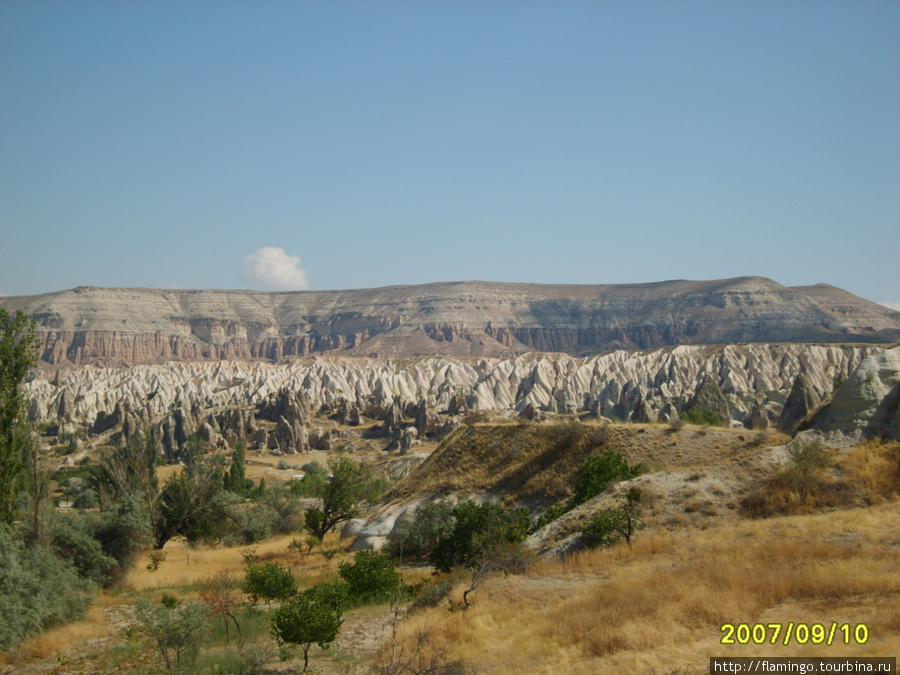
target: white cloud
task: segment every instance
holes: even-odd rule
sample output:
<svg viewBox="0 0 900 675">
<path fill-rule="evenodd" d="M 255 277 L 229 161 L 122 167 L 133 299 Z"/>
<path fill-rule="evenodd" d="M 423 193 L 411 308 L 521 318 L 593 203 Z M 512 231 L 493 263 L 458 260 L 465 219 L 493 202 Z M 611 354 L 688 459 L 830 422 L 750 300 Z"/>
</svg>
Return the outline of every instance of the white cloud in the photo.
<svg viewBox="0 0 900 675">
<path fill-rule="evenodd" d="M 306 279 L 306 271 L 300 267 L 300 257 L 296 255 L 290 256 L 282 248 L 267 246 L 246 257 L 243 262 L 242 279 L 255 287 L 261 287 L 268 290 L 304 290 L 310 288 Z"/>
<path fill-rule="evenodd" d="M 900 301 L 893 302 L 880 302 L 880 304 L 893 310 L 900 312 Z"/>
</svg>

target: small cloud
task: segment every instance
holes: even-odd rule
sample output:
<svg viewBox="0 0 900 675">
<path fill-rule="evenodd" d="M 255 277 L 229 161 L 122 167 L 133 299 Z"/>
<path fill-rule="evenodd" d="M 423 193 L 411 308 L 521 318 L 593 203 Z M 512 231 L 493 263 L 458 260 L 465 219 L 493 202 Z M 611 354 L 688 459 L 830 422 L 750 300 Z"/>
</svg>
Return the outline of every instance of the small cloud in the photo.
<svg viewBox="0 0 900 675">
<path fill-rule="evenodd" d="M 243 262 L 242 279 L 254 287 L 260 287 L 270 290 L 304 290 L 310 288 L 306 279 L 306 271 L 300 267 L 300 257 L 296 255 L 290 256 L 281 248 L 267 246 L 246 257 Z"/>
<path fill-rule="evenodd" d="M 893 310 L 900 312 L 900 301 L 893 302 L 880 302 L 880 304 Z"/>
</svg>

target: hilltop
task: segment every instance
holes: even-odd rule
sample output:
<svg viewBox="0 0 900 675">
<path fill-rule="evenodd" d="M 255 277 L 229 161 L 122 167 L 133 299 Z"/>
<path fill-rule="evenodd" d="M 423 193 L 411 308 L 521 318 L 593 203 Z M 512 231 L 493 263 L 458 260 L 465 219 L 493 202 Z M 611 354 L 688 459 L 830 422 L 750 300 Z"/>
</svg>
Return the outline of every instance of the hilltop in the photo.
<svg viewBox="0 0 900 675">
<path fill-rule="evenodd" d="M 716 344 L 746 342 L 888 342 L 900 339 L 900 314 L 834 287 L 822 284 L 790 288 L 759 276 L 707 281 L 671 281 L 643 284 L 605 285 L 546 285 L 471 281 L 357 290 L 284 292 L 128 289 L 84 287 L 43 295 L 0 298 L 0 307 L 23 310 L 36 320 L 42 360 L 50 364 L 98 363 L 127 365 L 177 360 L 263 359 L 273 361 L 319 353 L 388 358 L 426 355 L 508 357 L 531 351 L 553 351 L 580 357 L 614 349 L 648 349 L 681 344 Z"/>
</svg>

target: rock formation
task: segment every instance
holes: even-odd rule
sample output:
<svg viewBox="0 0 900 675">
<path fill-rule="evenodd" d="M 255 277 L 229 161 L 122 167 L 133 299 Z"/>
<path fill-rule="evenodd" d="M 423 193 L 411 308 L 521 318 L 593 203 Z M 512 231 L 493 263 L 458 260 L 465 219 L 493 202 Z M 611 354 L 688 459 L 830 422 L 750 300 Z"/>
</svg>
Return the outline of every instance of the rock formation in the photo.
<svg viewBox="0 0 900 675">
<path fill-rule="evenodd" d="M 0 307 L 22 309 L 36 320 L 43 362 L 59 365 L 160 363 L 165 361 L 280 360 L 328 352 L 350 355 L 388 357 L 432 355 L 506 357 L 533 351 L 586 355 L 614 349 L 650 349 L 669 345 L 787 341 L 888 342 L 900 338 L 900 314 L 827 285 L 789 288 L 759 276 L 712 281 L 672 281 L 649 284 L 595 286 L 519 284 L 476 282 L 441 283 L 362 290 L 266 293 L 247 291 L 78 288 L 44 295 L 0 298 Z"/>
<path fill-rule="evenodd" d="M 809 388 L 824 397 L 839 377 L 851 385 L 850 374 L 866 359 L 882 354 L 884 347 L 783 344 L 713 346 L 684 346 L 645 351 L 618 351 L 582 359 L 560 354 L 530 354 L 508 359 L 460 359 L 437 357 L 399 360 L 309 357 L 280 364 L 258 362 L 186 363 L 178 362 L 122 368 L 86 366 L 73 371 L 56 384 L 39 376 L 24 385 L 32 418 L 38 422 L 65 422 L 91 432 L 98 442 L 123 442 L 149 427 L 171 458 L 191 433 L 198 433 L 214 445 L 233 447 L 238 441 L 283 453 L 299 452 L 308 447 L 328 448 L 341 441 L 334 431 L 311 428 L 311 409 L 352 421 L 354 409 L 382 423 L 384 436 L 398 439 L 403 428 L 415 427 L 419 438 L 448 432 L 466 410 L 500 410 L 529 414 L 575 413 L 637 421 L 668 419 L 685 410 L 704 388 L 712 392 L 726 419 L 737 425 L 749 418 L 778 420 L 801 372 Z"/>
<path fill-rule="evenodd" d="M 900 440 L 900 347 L 896 347 L 865 359 L 836 391 L 830 401 L 817 416 L 811 430 L 802 434 L 821 438 L 827 444 L 838 447 L 848 447 L 865 438 L 882 438 L 888 440 Z"/>
</svg>

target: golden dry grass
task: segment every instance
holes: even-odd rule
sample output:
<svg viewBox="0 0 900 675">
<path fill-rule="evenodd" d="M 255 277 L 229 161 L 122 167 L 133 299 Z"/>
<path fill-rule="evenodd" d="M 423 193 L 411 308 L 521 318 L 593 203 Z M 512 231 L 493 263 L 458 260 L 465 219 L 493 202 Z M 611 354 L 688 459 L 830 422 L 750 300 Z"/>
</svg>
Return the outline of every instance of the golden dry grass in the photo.
<svg viewBox="0 0 900 675">
<path fill-rule="evenodd" d="M 92 605 L 89 609 L 87 615 L 83 620 L 51 628 L 38 635 L 25 641 L 16 655 L 16 660 L 21 662 L 46 658 L 66 651 L 77 645 L 108 636 L 110 621 L 100 605 Z"/>
<path fill-rule="evenodd" d="M 181 540 L 170 541 L 165 547 L 166 559 L 154 573 L 146 568 L 148 560 L 148 551 L 129 572 L 121 586 L 121 590 L 141 592 L 146 590 L 195 586 L 211 576 L 224 572 L 237 579 L 243 579 L 245 562 L 244 553 L 252 549 L 262 562 L 275 562 L 291 568 L 301 585 L 306 585 L 308 580 L 335 574 L 339 561 L 346 557 L 346 542 L 340 543 L 336 534 L 327 536 L 321 548 L 328 549 L 340 548 L 342 552 L 328 561 L 317 548 L 308 556 L 289 550 L 288 546 L 294 538 L 303 538 L 302 533 L 275 537 L 250 547 L 191 547 Z"/>
<path fill-rule="evenodd" d="M 674 666 L 705 672 L 711 655 L 833 656 L 895 654 L 900 650 L 900 533 L 896 527 L 900 505 L 895 502 L 871 508 L 725 525 L 703 531 L 641 534 L 630 551 L 626 546 L 583 553 L 565 562 L 543 562 L 524 576 L 491 578 L 471 596 L 475 603 L 469 611 L 451 614 L 441 607 L 413 615 L 406 636 L 426 629 L 433 643 L 491 673 L 532 673 L 663 672 Z M 871 638 L 866 646 L 765 645 L 761 646 L 720 645 L 722 623 L 779 622 L 867 622 Z"/>
</svg>

